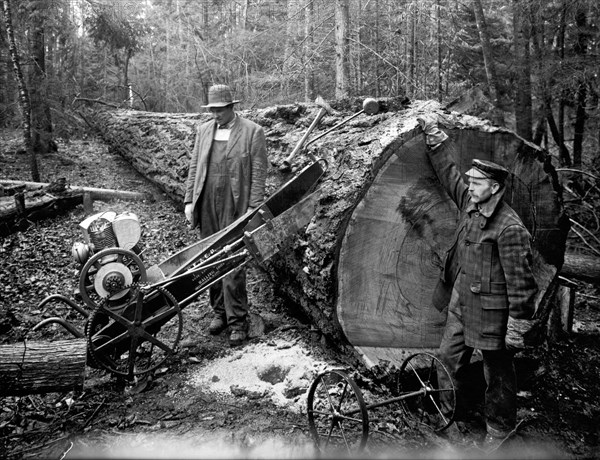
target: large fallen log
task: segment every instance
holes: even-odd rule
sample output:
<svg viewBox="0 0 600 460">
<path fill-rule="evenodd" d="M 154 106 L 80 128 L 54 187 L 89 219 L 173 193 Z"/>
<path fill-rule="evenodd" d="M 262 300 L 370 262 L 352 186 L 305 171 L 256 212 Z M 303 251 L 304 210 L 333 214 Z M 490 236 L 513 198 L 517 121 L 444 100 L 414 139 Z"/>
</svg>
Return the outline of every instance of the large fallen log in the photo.
<svg viewBox="0 0 600 460">
<path fill-rule="evenodd" d="M 547 154 L 510 131 L 471 116 L 445 112 L 436 101 L 419 101 L 405 107 L 395 100 L 385 102 L 386 111 L 374 116 L 362 115 L 335 132 L 312 144 L 312 154 L 327 161 L 328 170 L 320 186 L 320 197 L 315 216 L 304 235 L 292 238 L 267 268 L 279 293 L 293 303 L 333 342 L 342 343 L 347 340 L 362 353 L 367 364 L 383 358 L 397 363 L 408 349 L 436 347 L 446 318 L 431 306 L 431 294 L 438 275 L 438 267 L 456 223 L 456 210 L 442 190 L 427 159 L 417 117 L 425 113 L 436 112 L 445 117 L 444 128 L 449 135 L 462 170 L 466 171 L 473 157 L 496 161 L 507 166 L 512 174 L 505 197 L 520 215 L 534 237 L 536 274 L 541 289 L 538 298 L 538 315 L 547 318 L 557 283 L 557 273 L 563 262 L 568 221 L 563 213 L 560 184 Z M 127 111 L 99 112 L 88 118 L 108 144 L 124 156 L 142 173 L 160 186 L 175 199 L 181 200 L 193 141 L 195 124 L 209 117 L 205 114 L 155 114 Z M 268 182 L 269 193 L 290 177 L 279 170 L 284 159 L 301 137 L 316 114 L 317 106 L 296 105 L 242 113 L 265 127 L 271 164 Z M 338 115 L 325 116 L 319 127 L 322 133 L 352 112 L 340 109 Z M 311 161 L 303 156 L 297 159 L 297 169 Z"/>
<path fill-rule="evenodd" d="M 136 201 L 144 200 L 153 201 L 154 197 L 150 194 L 141 192 L 119 190 L 71 185 L 64 190 L 77 194 L 88 193 L 93 200 L 108 201 L 116 199 Z M 29 189 L 27 190 L 41 190 L 50 186 L 50 183 L 46 183 L 0 179 L 0 185 L 7 186 L 16 186 L 23 185 Z"/>
<path fill-rule="evenodd" d="M 131 200 L 146 200 L 153 201 L 154 197 L 147 193 L 77 186 L 68 186 L 63 178 L 51 183 L 43 183 L 0 179 L 0 236 L 5 236 L 15 231 L 27 229 L 28 223 L 58 215 L 71 209 L 78 205 L 83 203 L 84 207 L 93 200 L 109 201 L 114 199 Z"/>
<path fill-rule="evenodd" d="M 0 396 L 14 396 L 41 393 L 82 390 L 84 381 L 87 355 L 87 348 L 85 339 L 73 339 L 48 342 L 37 342 L 29 341 L 0 346 Z"/>
<path fill-rule="evenodd" d="M 588 256 L 577 254 L 566 253 L 564 263 L 562 266 L 560 274 L 565 277 L 595 284 L 600 284 L 600 258 L 592 256 Z"/>
<path fill-rule="evenodd" d="M 67 191 L 59 194 L 39 192 L 30 193 L 20 192 L 12 196 L 0 197 L 0 236 L 5 236 L 16 231 L 26 229 L 30 222 L 33 222 L 61 214 L 84 202 L 84 196 L 82 192 L 77 192 Z"/>
</svg>

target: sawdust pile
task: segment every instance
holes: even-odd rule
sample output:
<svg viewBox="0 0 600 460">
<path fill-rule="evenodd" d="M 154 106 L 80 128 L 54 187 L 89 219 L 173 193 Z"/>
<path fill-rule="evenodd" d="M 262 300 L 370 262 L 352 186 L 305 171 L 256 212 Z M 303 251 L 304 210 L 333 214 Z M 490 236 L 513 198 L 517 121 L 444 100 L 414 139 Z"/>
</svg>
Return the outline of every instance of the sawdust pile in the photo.
<svg viewBox="0 0 600 460">
<path fill-rule="evenodd" d="M 206 391 L 252 399 L 269 399 L 276 405 L 286 407 L 296 412 L 304 412 L 306 406 L 305 402 L 309 386 L 317 374 L 332 366 L 313 357 L 311 351 L 299 344 L 295 344 L 282 340 L 271 340 L 265 343 L 250 344 L 228 356 L 212 361 L 205 366 L 193 369 L 189 383 Z"/>
</svg>

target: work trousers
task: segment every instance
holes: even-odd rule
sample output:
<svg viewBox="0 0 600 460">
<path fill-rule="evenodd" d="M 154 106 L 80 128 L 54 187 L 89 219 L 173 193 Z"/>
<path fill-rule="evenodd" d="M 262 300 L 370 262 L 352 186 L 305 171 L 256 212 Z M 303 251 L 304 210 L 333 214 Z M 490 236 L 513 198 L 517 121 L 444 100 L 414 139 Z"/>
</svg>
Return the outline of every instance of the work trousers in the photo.
<svg viewBox="0 0 600 460">
<path fill-rule="evenodd" d="M 517 407 L 516 402 L 516 376 L 513 359 L 514 354 L 506 349 L 499 350 L 481 350 L 483 358 L 483 371 L 486 384 L 484 408 L 487 432 L 495 437 L 505 437 L 515 428 Z M 450 302 L 446 326 L 439 350 L 439 358 L 447 369 L 455 386 L 456 394 L 456 410 L 459 417 L 464 415 L 466 408 L 464 387 L 466 386 L 465 375 L 466 367 L 470 362 L 474 349 L 466 345 L 464 339 L 464 326 L 462 320 L 461 306 L 455 291 Z M 442 392 L 441 403 L 443 411 L 450 412 L 452 401 L 444 400 L 451 396 Z M 438 383 L 442 388 L 450 385 L 446 373 L 439 371 L 438 376 Z"/>
<path fill-rule="evenodd" d="M 209 296 L 211 305 L 216 315 L 224 318 L 231 329 L 243 329 L 247 328 L 247 314 L 248 310 L 246 284 L 246 273 L 244 268 L 235 271 L 224 278 L 209 289 Z"/>
<path fill-rule="evenodd" d="M 214 141 L 212 146 L 205 185 L 199 201 L 199 219 L 202 238 L 206 238 L 225 228 L 240 217 L 234 202 L 226 153 L 227 143 L 222 141 Z M 246 274 L 245 269 L 241 268 L 228 275 L 209 289 L 209 296 L 211 305 L 215 314 L 225 319 L 230 329 L 247 329 L 248 302 L 246 284 Z"/>
</svg>

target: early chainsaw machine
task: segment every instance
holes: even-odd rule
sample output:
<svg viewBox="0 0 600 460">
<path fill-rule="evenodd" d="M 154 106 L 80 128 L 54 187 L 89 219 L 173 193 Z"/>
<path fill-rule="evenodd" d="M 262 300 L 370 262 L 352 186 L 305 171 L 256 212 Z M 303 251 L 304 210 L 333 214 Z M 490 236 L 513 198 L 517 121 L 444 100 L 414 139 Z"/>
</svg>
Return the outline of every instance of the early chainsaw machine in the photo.
<svg viewBox="0 0 600 460">
<path fill-rule="evenodd" d="M 85 305 L 81 306 L 66 296 L 58 294 L 47 297 L 39 305 L 39 309 L 52 300 L 64 303 L 87 318 L 83 332 L 61 317 L 49 318 L 36 325 L 34 330 L 50 323 L 59 323 L 77 337 L 86 339 L 89 364 L 130 380 L 154 370 L 176 352 L 182 331 L 183 322 L 182 309 L 193 301 L 204 291 L 230 273 L 254 260 L 263 263 L 277 253 L 286 238 L 308 224 L 314 213 L 318 192 L 311 192 L 324 172 L 325 162 L 319 159 L 307 166 L 256 209 L 248 212 L 225 229 L 182 250 L 156 265 L 147 268 L 142 260 L 140 245 L 141 228 L 135 214 L 107 212 L 91 216 L 81 223 L 85 241 L 74 243 L 72 250 L 73 258 L 82 265 L 79 275 L 79 294 Z"/>
</svg>

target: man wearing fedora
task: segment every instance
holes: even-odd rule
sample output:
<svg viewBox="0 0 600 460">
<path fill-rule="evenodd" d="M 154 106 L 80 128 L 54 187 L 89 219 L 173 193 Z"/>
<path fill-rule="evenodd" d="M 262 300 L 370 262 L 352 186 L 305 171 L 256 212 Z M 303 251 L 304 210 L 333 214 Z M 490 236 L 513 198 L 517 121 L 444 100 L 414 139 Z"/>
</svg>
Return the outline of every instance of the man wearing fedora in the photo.
<svg viewBox="0 0 600 460">
<path fill-rule="evenodd" d="M 208 104 L 202 107 L 209 108 L 213 119 L 200 125 L 197 131 L 186 184 L 185 202 L 185 215 L 192 228 L 199 227 L 201 237 L 205 238 L 223 229 L 251 209 L 259 206 L 264 198 L 267 165 L 266 142 L 263 128 L 255 123 L 240 116 L 234 111 L 234 104 L 240 102 L 233 99 L 230 86 L 218 84 L 210 87 L 208 93 Z M 209 326 L 209 332 L 215 335 L 229 327 L 229 341 L 231 346 L 240 345 L 246 339 L 248 330 L 248 303 L 245 271 L 242 267 L 209 289 L 210 302 L 215 314 Z"/>
<path fill-rule="evenodd" d="M 503 199 L 505 183 L 510 173 L 506 168 L 490 161 L 473 159 L 471 169 L 467 170 L 468 183 L 464 181 L 452 156 L 447 134 L 439 129 L 436 116 L 427 116 L 418 120 L 423 129 L 429 160 L 440 182 L 460 211 L 459 219 L 453 242 L 442 263 L 442 272 L 434 293 L 433 305 L 441 311 L 448 306 L 446 325 L 439 349 L 439 357 L 449 372 L 456 389 L 456 421 L 463 421 L 466 414 L 464 404 L 465 371 L 475 348 L 481 350 L 486 384 L 484 407 L 487 434 L 481 447 L 488 453 L 494 451 L 515 431 L 517 410 L 516 401 L 516 377 L 513 359 L 515 351 L 512 339 L 533 316 L 535 310 L 534 299 L 538 288 L 532 272 L 531 236 L 517 214 Z M 439 385 L 448 384 L 446 372 L 438 372 Z M 442 409 L 449 409 L 448 401 L 441 397 Z"/>
</svg>

